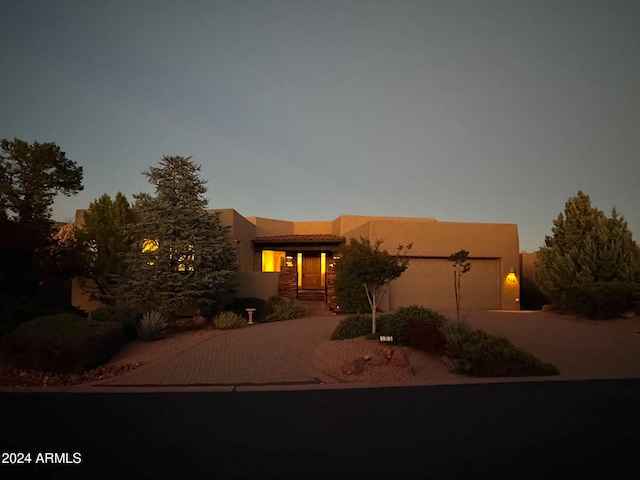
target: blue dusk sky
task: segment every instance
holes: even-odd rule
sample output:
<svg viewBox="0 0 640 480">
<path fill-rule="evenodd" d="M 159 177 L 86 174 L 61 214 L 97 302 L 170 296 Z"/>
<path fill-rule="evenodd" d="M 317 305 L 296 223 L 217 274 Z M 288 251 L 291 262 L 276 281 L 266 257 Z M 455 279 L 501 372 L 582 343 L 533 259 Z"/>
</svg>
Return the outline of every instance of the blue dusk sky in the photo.
<svg viewBox="0 0 640 480">
<path fill-rule="evenodd" d="M 4 0 L 0 6 L 0 138 L 56 143 L 84 169 L 84 190 L 74 197 L 57 197 L 52 218 L 64 222 L 102 194 L 153 192 L 142 172 L 168 155 L 192 156 L 208 183 L 209 208 L 234 208 L 242 214 L 290 220 L 331 220 L 342 214 L 431 217 L 440 221 L 517 223 L 521 250 L 533 251 L 542 245 L 566 200 L 581 190 L 590 195 L 593 205 L 609 213 L 614 206 L 625 216 L 637 242 L 640 234 L 640 0 L 535 0 L 397 0 L 57 1 Z"/>
</svg>

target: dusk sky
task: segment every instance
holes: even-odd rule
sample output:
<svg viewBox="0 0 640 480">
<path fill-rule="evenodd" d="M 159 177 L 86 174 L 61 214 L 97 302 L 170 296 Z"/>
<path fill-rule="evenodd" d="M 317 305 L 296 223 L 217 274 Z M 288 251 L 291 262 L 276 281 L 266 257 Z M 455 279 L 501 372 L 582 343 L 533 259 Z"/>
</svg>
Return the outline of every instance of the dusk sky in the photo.
<svg viewBox="0 0 640 480">
<path fill-rule="evenodd" d="M 55 143 L 84 169 L 84 190 L 74 197 L 57 197 L 52 218 L 63 222 L 103 194 L 153 192 L 141 171 L 158 164 L 164 155 L 192 156 L 208 183 L 209 208 L 235 208 L 240 214 L 290 220 L 331 220 L 343 214 L 432 217 L 440 221 L 517 223 L 521 250 L 533 251 L 540 247 L 567 199 L 581 190 L 590 195 L 593 205 L 609 213 L 614 205 L 627 220 L 636 240 L 640 242 L 640 0 L 417 1 L 390 0 L 66 1 L 3 0 L 0 12 L 0 138 Z"/>
</svg>

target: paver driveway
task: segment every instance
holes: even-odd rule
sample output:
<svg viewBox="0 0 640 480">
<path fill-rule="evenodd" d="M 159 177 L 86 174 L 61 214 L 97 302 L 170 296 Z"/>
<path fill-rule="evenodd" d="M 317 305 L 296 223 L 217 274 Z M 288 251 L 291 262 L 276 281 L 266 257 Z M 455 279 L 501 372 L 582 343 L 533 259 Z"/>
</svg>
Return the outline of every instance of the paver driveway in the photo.
<svg viewBox="0 0 640 480">
<path fill-rule="evenodd" d="M 124 385 L 148 386 L 153 385 L 175 386 L 190 385 L 232 385 L 307 384 L 322 383 L 322 373 L 315 370 L 309 360 L 310 354 L 315 345 L 329 338 L 339 322 L 339 318 L 335 316 L 308 317 L 286 321 L 248 326 L 238 330 L 232 330 L 207 340 L 173 356 L 131 373 L 98 383 L 105 386 Z"/>
<path fill-rule="evenodd" d="M 122 376 L 98 382 L 102 386 L 219 386 L 317 384 L 333 382 L 314 368 L 309 359 L 315 346 L 329 338 L 341 317 L 309 317 L 281 322 L 249 326 L 218 335 L 161 361 Z M 541 359 L 557 366 L 562 374 L 555 377 L 539 377 L 549 380 L 624 378 L 640 378 L 640 317 L 602 322 L 584 320 L 536 311 L 473 311 L 465 313 L 469 323 L 490 333 L 505 336 L 515 344 Z M 478 379 L 469 378 L 468 382 L 493 381 L 497 379 Z M 455 318 L 455 312 L 445 312 L 446 317 Z"/>
</svg>

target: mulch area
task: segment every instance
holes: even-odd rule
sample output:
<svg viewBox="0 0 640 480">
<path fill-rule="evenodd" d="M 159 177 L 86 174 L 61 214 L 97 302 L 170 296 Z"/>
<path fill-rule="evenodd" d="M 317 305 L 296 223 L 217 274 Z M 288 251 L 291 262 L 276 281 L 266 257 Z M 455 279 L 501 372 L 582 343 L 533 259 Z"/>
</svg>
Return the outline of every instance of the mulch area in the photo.
<svg viewBox="0 0 640 480">
<path fill-rule="evenodd" d="M 0 357 L 0 386 L 5 387 L 60 387 L 71 386 L 115 377 L 129 372 L 141 366 L 143 363 L 132 363 L 120 365 L 101 366 L 94 369 L 80 373 L 67 373 L 63 374 L 16 368 L 4 359 Z M 173 319 L 169 325 L 169 335 L 207 327 L 194 325 L 190 319 Z"/>
<path fill-rule="evenodd" d="M 4 361 L 0 362 L 0 386 L 17 387 L 54 387 L 70 386 L 118 376 L 138 368 L 141 364 L 114 365 L 107 367 L 101 367 L 81 373 L 68 374 L 59 374 L 26 369 L 19 369 Z"/>
</svg>

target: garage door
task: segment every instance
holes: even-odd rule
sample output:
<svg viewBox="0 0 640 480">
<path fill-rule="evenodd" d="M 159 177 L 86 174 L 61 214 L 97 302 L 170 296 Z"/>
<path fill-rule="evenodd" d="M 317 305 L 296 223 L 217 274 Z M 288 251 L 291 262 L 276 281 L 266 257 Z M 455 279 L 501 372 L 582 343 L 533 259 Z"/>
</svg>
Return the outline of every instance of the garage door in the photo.
<svg viewBox="0 0 640 480">
<path fill-rule="evenodd" d="M 392 282 L 389 289 L 389 306 L 392 310 L 400 306 L 415 304 L 423 305 L 436 310 L 446 310 L 455 309 L 455 300 L 452 262 L 445 259 L 437 259 L 411 258 L 407 269 L 400 278 Z M 461 303 L 461 309 L 500 309 L 500 305 L 498 273 L 498 259 L 488 259 L 476 260 L 470 259 L 471 270 L 463 275 L 461 285 L 462 296 Z"/>
</svg>

